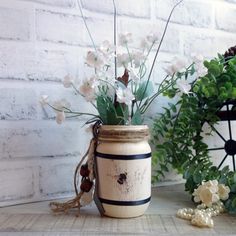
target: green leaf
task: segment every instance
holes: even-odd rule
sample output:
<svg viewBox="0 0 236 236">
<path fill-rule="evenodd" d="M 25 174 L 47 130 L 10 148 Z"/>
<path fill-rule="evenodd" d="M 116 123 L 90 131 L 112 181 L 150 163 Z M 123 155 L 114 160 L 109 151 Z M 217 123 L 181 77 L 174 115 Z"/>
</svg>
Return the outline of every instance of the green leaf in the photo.
<svg viewBox="0 0 236 236">
<path fill-rule="evenodd" d="M 175 105 L 171 103 L 168 103 L 168 104 L 173 112 L 176 113 L 177 111 L 177 109 Z"/>
<path fill-rule="evenodd" d="M 221 174 L 224 175 L 228 173 L 229 171 L 229 166 L 225 166 L 221 171 Z"/>
<path fill-rule="evenodd" d="M 236 173 L 234 173 L 233 178 L 233 182 L 236 183 Z"/>
<path fill-rule="evenodd" d="M 236 96 L 236 88 L 233 88 L 232 91 L 232 98 L 234 98 L 235 100 Z"/>
<path fill-rule="evenodd" d="M 108 119 L 107 114 L 107 103 L 106 99 L 102 96 L 98 96 L 96 101 L 97 103 L 97 109 L 100 116 L 104 124 L 107 124 Z"/>
<path fill-rule="evenodd" d="M 198 173 L 193 175 L 193 179 L 195 183 L 201 183 L 202 181 L 202 176 Z"/>
<path fill-rule="evenodd" d="M 171 113 L 169 109 L 165 107 L 161 107 L 165 110 L 165 114 L 168 120 L 171 119 Z"/>
<path fill-rule="evenodd" d="M 128 112 L 128 107 L 127 105 L 118 103 L 118 105 L 117 103 L 115 108 L 116 114 L 116 118 L 118 121 L 117 125 L 118 124 L 123 125 L 128 120 L 129 110 Z M 111 115 L 112 117 L 112 114 Z"/>
<path fill-rule="evenodd" d="M 232 201 L 232 207 L 235 208 L 236 208 L 236 197 L 234 197 L 234 199 Z"/>
<path fill-rule="evenodd" d="M 147 81 L 140 84 L 138 89 L 134 95 L 135 95 L 136 101 L 140 101 L 152 95 L 154 91 L 153 85 L 151 81 L 150 80 L 147 85 L 147 82 Z"/>
<path fill-rule="evenodd" d="M 141 125 L 143 123 L 143 119 L 141 113 L 139 109 L 137 109 L 133 116 L 131 120 L 131 124 L 134 125 Z"/>
<path fill-rule="evenodd" d="M 124 104 L 117 103 L 115 107 L 111 98 L 107 96 L 103 95 L 97 97 L 97 109 L 100 117 L 104 124 L 109 125 L 124 125 L 126 120 L 128 119 L 128 107 Z"/>
<path fill-rule="evenodd" d="M 231 192 L 236 193 L 236 183 L 232 185 L 230 187 Z"/>
<path fill-rule="evenodd" d="M 160 164 L 161 169 L 166 172 L 168 172 L 168 169 L 166 165 L 164 164 Z"/>
</svg>

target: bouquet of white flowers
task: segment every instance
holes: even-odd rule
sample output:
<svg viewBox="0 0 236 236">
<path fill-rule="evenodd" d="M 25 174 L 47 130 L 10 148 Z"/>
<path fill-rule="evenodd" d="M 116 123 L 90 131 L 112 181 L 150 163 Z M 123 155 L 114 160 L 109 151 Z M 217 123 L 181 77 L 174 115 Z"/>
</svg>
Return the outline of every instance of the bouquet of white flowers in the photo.
<svg viewBox="0 0 236 236">
<path fill-rule="evenodd" d="M 116 28 L 114 24 L 114 45 L 108 41 L 104 41 L 99 47 L 96 47 L 91 36 L 94 47 L 94 51 L 88 51 L 86 57 L 85 64 L 94 71 L 93 75 L 83 80 L 81 84 L 77 86 L 72 78 L 68 74 L 64 79 L 63 83 L 66 88 L 72 87 L 77 93 L 83 97 L 95 107 L 98 113 L 94 114 L 84 112 L 76 111 L 70 108 L 69 103 L 64 100 L 58 101 L 52 104 L 48 102 L 48 96 L 44 95 L 41 101 L 42 104 L 47 104 L 53 108 L 56 112 L 56 119 L 59 124 L 63 122 L 67 116 L 83 116 L 81 115 L 91 116 L 86 123 L 93 123 L 100 120 L 102 124 L 111 125 L 140 125 L 143 121 L 143 116 L 153 101 L 164 92 L 175 86 L 186 92 L 189 85 L 183 82 L 188 75 L 195 73 L 192 65 L 186 68 L 186 63 L 182 61 L 175 61 L 175 64 L 166 69 L 167 74 L 161 83 L 155 86 L 151 80 L 153 69 L 173 11 L 182 1 L 179 1 L 173 8 L 168 19 L 163 33 L 160 39 L 156 34 L 151 33 L 141 40 L 138 48 L 132 47 L 133 38 L 131 33 L 123 33 L 119 35 L 118 45 L 116 45 Z M 150 55 L 151 51 L 155 51 L 155 56 L 149 69 L 147 66 L 147 62 Z M 82 16 L 90 36 L 91 35 L 88 28 L 84 17 L 81 10 Z M 176 83 L 178 79 L 180 82 Z"/>
</svg>

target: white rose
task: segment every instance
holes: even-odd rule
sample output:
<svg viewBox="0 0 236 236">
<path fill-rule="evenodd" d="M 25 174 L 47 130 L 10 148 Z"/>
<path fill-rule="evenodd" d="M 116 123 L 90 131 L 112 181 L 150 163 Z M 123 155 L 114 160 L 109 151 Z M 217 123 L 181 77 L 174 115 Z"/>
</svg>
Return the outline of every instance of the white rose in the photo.
<svg viewBox="0 0 236 236">
<path fill-rule="evenodd" d="M 203 185 L 211 189 L 212 191 L 212 192 L 216 193 L 218 190 L 218 181 L 216 180 L 210 180 L 206 182 L 202 182 L 202 186 Z"/>
<path fill-rule="evenodd" d="M 227 200 L 229 196 L 230 190 L 230 188 L 229 187 L 224 185 L 225 184 L 219 184 L 218 187 L 218 193 L 221 200 Z"/>
<path fill-rule="evenodd" d="M 207 207 L 211 207 L 213 203 L 215 203 L 220 200 L 218 194 L 216 193 L 206 186 L 200 191 L 199 196 L 199 197 L 202 203 L 206 204 Z"/>
</svg>

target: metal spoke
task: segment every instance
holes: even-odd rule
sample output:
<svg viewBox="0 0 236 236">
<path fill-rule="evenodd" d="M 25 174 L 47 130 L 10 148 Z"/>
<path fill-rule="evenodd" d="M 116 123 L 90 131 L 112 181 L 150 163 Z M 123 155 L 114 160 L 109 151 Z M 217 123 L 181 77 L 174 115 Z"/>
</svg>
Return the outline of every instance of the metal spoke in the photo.
<svg viewBox="0 0 236 236">
<path fill-rule="evenodd" d="M 206 149 L 209 151 L 219 150 L 223 150 L 225 148 L 223 147 L 219 148 L 214 148 Z"/>
<path fill-rule="evenodd" d="M 227 153 L 225 156 L 218 167 L 219 170 L 220 168 L 224 162 L 228 155 Z"/>
<path fill-rule="evenodd" d="M 208 123 L 211 127 L 212 129 L 213 130 L 214 130 L 223 141 L 226 142 L 225 138 L 215 129 L 215 127 Z"/>
<path fill-rule="evenodd" d="M 228 122 L 228 126 L 229 130 L 230 140 L 232 140 L 232 136 L 231 123 L 229 115 L 229 106 L 227 103 L 227 110 Z"/>
<path fill-rule="evenodd" d="M 233 164 L 233 170 L 235 171 L 236 170 L 235 165 L 235 157 L 234 159 L 235 155 L 232 156 Z"/>
</svg>

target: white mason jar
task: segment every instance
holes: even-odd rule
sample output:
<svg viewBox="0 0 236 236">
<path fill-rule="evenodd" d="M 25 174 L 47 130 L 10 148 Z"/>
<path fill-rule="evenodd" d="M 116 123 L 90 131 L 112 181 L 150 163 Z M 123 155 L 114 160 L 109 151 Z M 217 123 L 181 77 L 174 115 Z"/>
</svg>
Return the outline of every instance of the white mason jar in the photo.
<svg viewBox="0 0 236 236">
<path fill-rule="evenodd" d="M 97 192 L 98 198 L 102 204 L 104 211 L 104 215 L 112 217 L 123 218 L 137 217 L 143 214 L 148 207 L 151 197 L 151 149 L 148 142 L 149 134 L 148 126 L 144 125 L 136 126 L 117 126 L 104 125 L 99 128 L 98 137 L 98 143 L 95 155 L 95 158 L 97 166 Z"/>
</svg>

